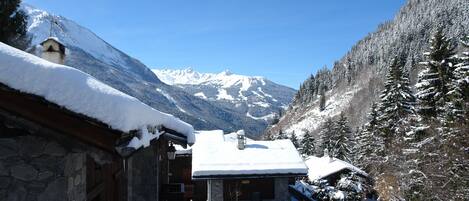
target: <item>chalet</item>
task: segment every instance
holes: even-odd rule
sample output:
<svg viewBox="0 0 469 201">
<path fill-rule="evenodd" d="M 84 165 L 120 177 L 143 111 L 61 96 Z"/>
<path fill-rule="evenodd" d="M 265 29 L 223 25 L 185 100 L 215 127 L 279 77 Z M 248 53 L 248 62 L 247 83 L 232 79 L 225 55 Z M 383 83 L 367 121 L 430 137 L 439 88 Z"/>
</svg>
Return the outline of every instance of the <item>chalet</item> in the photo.
<svg viewBox="0 0 469 201">
<path fill-rule="evenodd" d="M 207 200 L 211 201 L 252 200 L 261 200 L 284 201 L 289 199 L 288 185 L 295 182 L 295 178 L 307 175 L 307 168 L 301 157 L 290 140 L 260 141 L 246 140 L 243 131 L 237 133 L 236 141 L 229 137 L 225 138 L 222 131 L 198 131 L 196 134 L 197 143 L 192 146 L 192 179 L 195 181 L 202 181 L 206 182 Z"/>
<path fill-rule="evenodd" d="M 342 174 L 346 174 L 352 172 L 359 176 L 363 178 L 369 178 L 369 176 L 366 172 L 355 166 L 349 163 L 336 158 L 331 157 L 327 156 L 321 157 L 310 156 L 305 162 L 309 169 L 308 177 L 310 181 L 313 181 L 323 179 L 327 180 L 329 184 L 334 186 L 341 177 Z"/>
<path fill-rule="evenodd" d="M 115 89 L 76 69 L 62 65 L 53 63 L 0 43 L 0 197 L 7 200 L 70 201 L 116 201 L 164 200 L 162 190 L 168 182 L 168 161 L 174 157 L 174 143 L 183 146 L 195 143 L 192 126 L 170 115 L 158 111 L 134 98 Z M 65 52 L 64 48 L 53 39 L 49 39 L 42 43 L 47 50 Z"/>
</svg>

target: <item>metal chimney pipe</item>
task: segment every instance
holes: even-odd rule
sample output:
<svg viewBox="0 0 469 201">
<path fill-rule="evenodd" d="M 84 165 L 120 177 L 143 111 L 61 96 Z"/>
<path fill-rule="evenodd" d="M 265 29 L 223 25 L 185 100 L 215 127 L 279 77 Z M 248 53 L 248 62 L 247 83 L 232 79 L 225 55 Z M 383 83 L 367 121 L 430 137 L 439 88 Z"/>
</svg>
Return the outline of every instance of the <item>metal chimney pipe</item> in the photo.
<svg viewBox="0 0 469 201">
<path fill-rule="evenodd" d="M 237 131 L 238 147 L 239 150 L 244 150 L 245 148 L 246 141 L 245 134 L 244 130 L 240 130 L 238 131 Z"/>
</svg>

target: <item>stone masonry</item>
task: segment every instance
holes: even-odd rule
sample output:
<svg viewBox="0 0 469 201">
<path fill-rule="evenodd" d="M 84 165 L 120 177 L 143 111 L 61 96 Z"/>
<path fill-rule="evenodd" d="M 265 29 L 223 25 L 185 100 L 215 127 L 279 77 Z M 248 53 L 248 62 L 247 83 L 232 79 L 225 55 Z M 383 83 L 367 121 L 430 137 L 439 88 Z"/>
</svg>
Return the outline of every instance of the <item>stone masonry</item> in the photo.
<svg viewBox="0 0 469 201">
<path fill-rule="evenodd" d="M 86 159 L 87 153 L 72 146 L 60 144 L 57 140 L 50 139 L 43 136 L 29 134 L 25 131 L 21 133 L 15 132 L 15 135 L 10 135 L 4 131 L 0 130 L 0 201 L 86 201 Z"/>
</svg>

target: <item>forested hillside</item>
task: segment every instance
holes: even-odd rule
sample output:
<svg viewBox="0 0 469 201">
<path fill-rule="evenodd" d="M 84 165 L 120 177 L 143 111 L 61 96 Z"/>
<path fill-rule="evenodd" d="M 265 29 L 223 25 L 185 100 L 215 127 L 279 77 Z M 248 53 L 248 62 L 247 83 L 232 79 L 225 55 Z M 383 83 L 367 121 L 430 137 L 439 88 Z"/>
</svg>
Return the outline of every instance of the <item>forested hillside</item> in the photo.
<svg viewBox="0 0 469 201">
<path fill-rule="evenodd" d="M 468 198 L 468 143 L 469 133 L 467 124 L 468 114 L 468 88 L 467 34 L 469 34 L 469 3 L 465 0 L 430 1 L 410 0 L 401 9 L 392 21 L 384 22 L 375 32 L 371 33 L 352 47 L 350 51 L 330 69 L 326 67 L 309 77 L 301 86 L 291 106 L 277 124 L 271 126 L 266 132 L 266 138 L 274 138 L 286 136 L 303 138 L 303 142 L 315 142 L 316 149 L 312 153 L 300 145 L 300 149 L 307 155 L 322 155 L 325 149 L 334 156 L 352 162 L 368 171 L 375 178 L 375 187 L 384 200 L 397 200 L 401 199 L 416 200 L 463 200 Z"/>
</svg>

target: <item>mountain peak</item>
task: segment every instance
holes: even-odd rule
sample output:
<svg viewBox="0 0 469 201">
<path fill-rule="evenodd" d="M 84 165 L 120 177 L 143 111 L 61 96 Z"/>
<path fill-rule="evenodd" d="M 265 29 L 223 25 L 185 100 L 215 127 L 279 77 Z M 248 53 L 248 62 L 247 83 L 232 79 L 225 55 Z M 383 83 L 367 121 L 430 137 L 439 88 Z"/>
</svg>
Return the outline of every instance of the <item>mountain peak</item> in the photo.
<svg viewBox="0 0 469 201">
<path fill-rule="evenodd" d="M 227 76 L 234 74 L 228 69 L 226 69 L 220 73 L 218 74 L 222 75 Z"/>
</svg>

